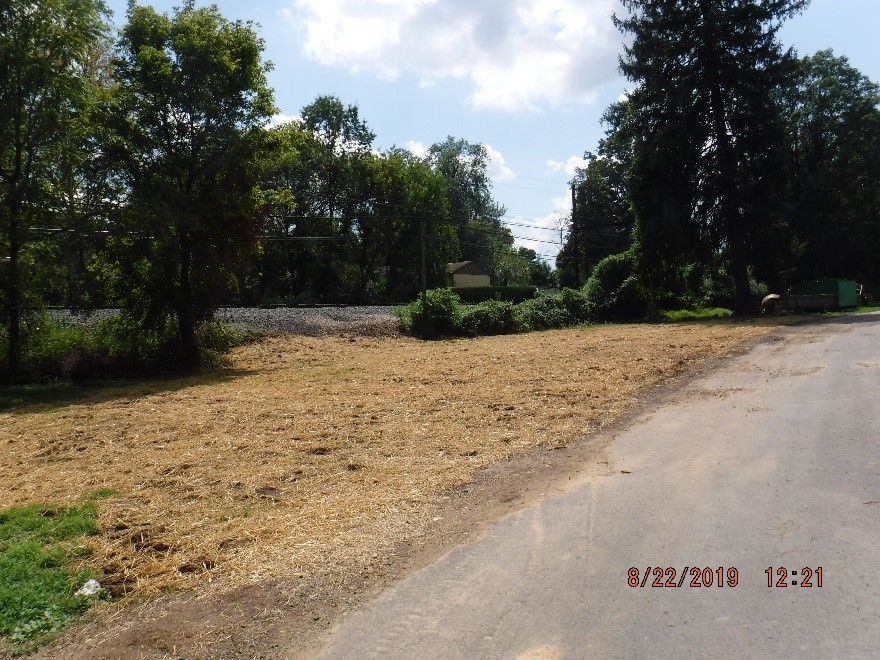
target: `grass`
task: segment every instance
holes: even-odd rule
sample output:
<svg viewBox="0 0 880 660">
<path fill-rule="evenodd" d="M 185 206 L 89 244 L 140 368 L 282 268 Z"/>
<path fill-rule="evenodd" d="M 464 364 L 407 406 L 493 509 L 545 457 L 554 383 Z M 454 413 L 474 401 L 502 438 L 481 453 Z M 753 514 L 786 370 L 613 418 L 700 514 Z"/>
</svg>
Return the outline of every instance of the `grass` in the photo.
<svg viewBox="0 0 880 660">
<path fill-rule="evenodd" d="M 707 319 L 710 318 L 723 318 L 730 317 L 732 313 L 731 309 L 721 308 L 705 308 L 694 310 L 687 310 L 665 311 L 661 313 L 664 320 L 679 322 L 681 321 Z"/>
<path fill-rule="evenodd" d="M 73 569 L 74 564 L 89 553 L 83 548 L 75 545 L 79 539 L 96 533 L 96 509 L 91 503 L 78 507 L 49 507 L 37 505 L 10 508 L 0 511 L 0 641 L 5 641 L 12 652 L 26 652 L 62 629 L 89 606 L 91 598 L 74 596 L 75 591 L 93 574 L 89 571 Z"/>
</svg>

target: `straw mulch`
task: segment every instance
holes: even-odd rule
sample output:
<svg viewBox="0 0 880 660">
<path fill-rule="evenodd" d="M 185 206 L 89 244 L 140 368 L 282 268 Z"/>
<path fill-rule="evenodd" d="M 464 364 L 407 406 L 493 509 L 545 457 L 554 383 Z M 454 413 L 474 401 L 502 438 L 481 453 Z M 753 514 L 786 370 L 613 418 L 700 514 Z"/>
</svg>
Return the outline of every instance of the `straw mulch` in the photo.
<svg viewBox="0 0 880 660">
<path fill-rule="evenodd" d="M 276 337 L 235 350 L 230 368 L 190 379 L 155 381 L 95 391 L 67 403 L 8 411 L 0 416 L 0 498 L 3 507 L 31 503 L 75 503 L 104 488 L 117 493 L 98 501 L 100 534 L 90 539 L 90 564 L 102 572 L 102 583 L 116 593 L 148 595 L 212 581 L 229 588 L 275 578 L 314 575 L 332 566 L 343 572 L 365 572 L 382 561 L 399 541 L 417 539 L 430 523 L 431 509 L 443 493 L 470 480 L 478 469 L 541 445 L 561 445 L 611 421 L 637 402 L 640 390 L 681 371 L 691 362 L 728 353 L 775 329 L 774 324 L 706 324 L 610 326 L 458 341 L 424 342 L 398 337 Z"/>
</svg>

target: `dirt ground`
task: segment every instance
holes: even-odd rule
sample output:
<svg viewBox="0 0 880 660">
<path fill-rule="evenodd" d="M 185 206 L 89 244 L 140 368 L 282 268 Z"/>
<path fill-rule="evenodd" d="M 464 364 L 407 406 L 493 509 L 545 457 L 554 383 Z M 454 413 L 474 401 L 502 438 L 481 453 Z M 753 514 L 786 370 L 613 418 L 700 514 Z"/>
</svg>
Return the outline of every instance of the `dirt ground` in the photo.
<svg viewBox="0 0 880 660">
<path fill-rule="evenodd" d="M 717 323 L 608 326 L 469 340 L 426 342 L 400 337 L 276 337 L 235 350 L 228 368 L 191 378 L 138 383 L 92 391 L 70 400 L 7 411 L 0 418 L 0 501 L 6 506 L 34 503 L 74 503 L 103 490 L 114 494 L 99 501 L 99 535 L 91 539 L 89 564 L 102 573 L 101 582 L 121 599 L 97 606 L 87 621 L 40 654 L 44 657 L 119 658 L 293 657 L 307 653 L 337 617 L 390 582 L 481 532 L 489 523 L 581 470 L 611 470 L 601 449 L 615 423 L 656 395 L 658 386 L 714 358 L 722 358 L 779 329 L 775 322 Z"/>
</svg>

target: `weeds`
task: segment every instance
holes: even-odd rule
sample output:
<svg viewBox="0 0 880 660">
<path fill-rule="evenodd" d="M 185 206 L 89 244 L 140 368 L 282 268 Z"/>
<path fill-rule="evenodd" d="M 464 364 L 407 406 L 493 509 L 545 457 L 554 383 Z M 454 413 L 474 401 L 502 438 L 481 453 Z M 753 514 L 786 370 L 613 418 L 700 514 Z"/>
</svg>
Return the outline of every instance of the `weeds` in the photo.
<svg viewBox="0 0 880 660">
<path fill-rule="evenodd" d="M 76 558 L 88 553 L 87 549 L 74 546 L 76 540 L 96 533 L 96 509 L 92 503 L 79 507 L 49 507 L 37 505 L 0 510 L 0 640 L 5 640 L 14 652 L 25 651 L 61 630 L 90 605 L 90 598 L 74 595 L 76 590 L 93 575 L 86 571 L 71 568 Z"/>
</svg>

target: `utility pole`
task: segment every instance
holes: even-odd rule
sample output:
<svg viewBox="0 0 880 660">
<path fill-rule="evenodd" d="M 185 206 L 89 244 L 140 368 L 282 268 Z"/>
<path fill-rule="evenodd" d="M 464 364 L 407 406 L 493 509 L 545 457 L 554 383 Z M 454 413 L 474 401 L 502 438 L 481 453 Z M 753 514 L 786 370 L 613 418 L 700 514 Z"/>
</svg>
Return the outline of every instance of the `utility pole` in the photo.
<svg viewBox="0 0 880 660">
<path fill-rule="evenodd" d="M 576 189 L 576 181 L 573 177 L 571 184 L 572 202 L 572 226 L 571 231 L 574 266 L 575 288 L 579 288 L 581 283 L 580 279 L 580 252 L 578 244 L 578 215 Z"/>
<path fill-rule="evenodd" d="M 421 273 L 422 295 L 423 302 L 426 298 L 427 282 L 426 247 L 426 222 L 424 216 L 422 216 L 421 221 Z"/>
</svg>

